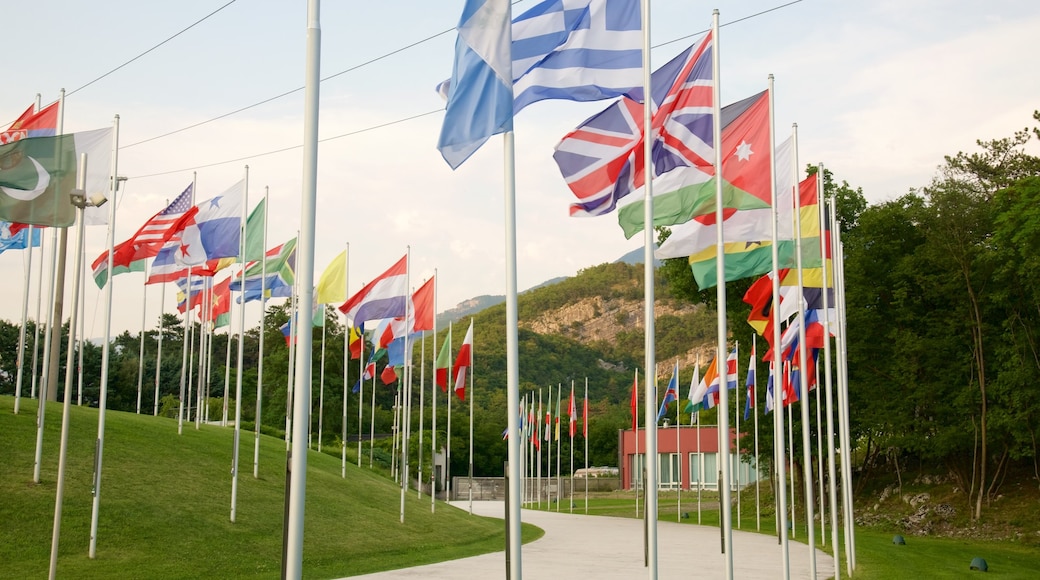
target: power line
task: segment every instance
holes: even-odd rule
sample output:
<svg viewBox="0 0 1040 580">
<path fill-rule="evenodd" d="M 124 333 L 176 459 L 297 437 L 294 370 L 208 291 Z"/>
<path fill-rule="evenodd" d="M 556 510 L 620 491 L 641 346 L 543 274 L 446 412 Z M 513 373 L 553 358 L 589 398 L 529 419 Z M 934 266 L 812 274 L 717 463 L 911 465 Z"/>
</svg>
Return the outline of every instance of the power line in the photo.
<svg viewBox="0 0 1040 580">
<path fill-rule="evenodd" d="M 84 89 L 132 63 L 160 47 L 211 17 L 238 0 L 229 0 L 228 2 L 185 28 L 136 56 L 85 84 L 67 93 L 66 98 Z"/>
</svg>

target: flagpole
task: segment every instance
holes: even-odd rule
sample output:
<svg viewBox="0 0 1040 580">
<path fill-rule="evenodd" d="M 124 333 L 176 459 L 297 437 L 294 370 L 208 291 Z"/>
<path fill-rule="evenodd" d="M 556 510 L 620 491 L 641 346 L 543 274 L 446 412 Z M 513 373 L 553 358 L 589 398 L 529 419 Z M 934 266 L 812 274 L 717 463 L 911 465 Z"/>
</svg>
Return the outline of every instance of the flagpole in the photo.
<svg viewBox="0 0 1040 580">
<path fill-rule="evenodd" d="M 842 471 L 841 477 L 847 573 L 851 578 L 855 565 L 855 546 L 851 469 L 848 398 L 846 315 L 844 276 L 844 255 L 839 224 L 837 217 L 836 198 L 832 196 L 830 205 L 832 213 L 831 218 L 832 251 L 835 280 L 835 295 L 837 319 L 836 330 L 837 337 L 836 345 L 838 382 L 837 395 Z"/>
<path fill-rule="evenodd" d="M 543 402 L 543 394 L 541 388 L 539 390 L 539 402 L 538 411 L 536 416 L 535 427 L 538 444 L 536 445 L 537 451 L 536 483 L 535 490 L 537 498 L 536 503 L 538 509 L 541 509 L 542 484 L 541 486 L 542 458 L 542 439 L 544 435 L 541 431 Z"/>
<path fill-rule="evenodd" d="M 41 232 L 41 247 L 39 263 L 36 292 L 36 310 L 34 321 L 33 355 L 31 373 L 31 385 L 30 398 L 35 399 L 37 395 L 38 366 L 40 351 L 39 347 L 41 310 L 43 298 L 44 248 L 43 244 L 44 240 Z M 52 240 L 51 246 L 52 252 L 56 242 Z M 56 236 L 56 228 L 52 235 Z M 55 261 L 52 257 L 51 264 Z"/>
<path fill-rule="evenodd" d="M 678 458 L 678 475 L 677 498 L 677 522 L 681 523 L 681 503 L 682 481 L 682 455 L 680 451 L 680 406 L 678 398 L 678 390 L 676 393 L 676 418 L 675 422 L 676 434 L 676 454 Z M 676 358 L 675 366 L 676 384 L 678 386 L 678 358 Z"/>
<path fill-rule="evenodd" d="M 187 306 L 190 304 L 191 272 L 192 267 L 188 265 L 186 277 L 188 296 L 184 313 L 182 348 L 182 362 L 180 374 L 179 408 L 178 411 L 178 435 L 181 435 L 183 431 L 183 424 L 186 370 L 186 366 L 188 363 L 190 317 L 191 309 Z M 197 189 L 197 174 L 193 171 L 192 192 L 192 205 L 194 205 L 194 196 Z"/>
<path fill-rule="evenodd" d="M 562 409 L 562 383 L 558 383 L 557 392 L 558 396 L 555 421 L 555 434 L 557 453 L 556 473 L 557 480 L 556 511 L 560 512 L 560 504 L 562 497 L 562 487 L 563 483 L 562 476 L 561 460 L 562 452 L 562 442 L 560 438 L 560 428 Z"/>
<path fill-rule="evenodd" d="M 778 475 L 778 484 L 776 496 L 780 502 L 777 511 L 779 540 L 781 547 L 782 579 L 790 580 L 790 568 L 787 524 L 786 465 L 783 441 L 783 432 L 782 368 L 779 363 L 780 327 L 781 322 L 780 313 L 778 230 L 778 197 L 775 160 L 775 155 L 770 155 L 772 232 L 771 246 L 772 262 L 772 298 L 774 323 L 772 344 L 773 350 L 771 363 L 774 377 L 773 407 L 774 417 L 774 462 Z M 775 151 L 775 136 L 773 74 L 768 76 L 770 140 L 770 151 Z"/>
<path fill-rule="evenodd" d="M 287 454 L 291 456 L 293 433 L 292 429 L 294 408 L 295 365 L 289 363 L 287 371 L 287 393 L 285 441 Z M 291 292 L 289 318 L 289 362 L 294 363 L 296 350 L 296 336 L 298 332 L 298 322 L 297 318 L 298 306 L 297 300 L 298 294 L 298 286 L 295 281 Z M 299 240 L 299 231 L 296 236 Z M 305 402 L 309 404 L 309 399 Z"/>
<path fill-rule="evenodd" d="M 52 239 L 51 276 L 49 287 L 49 297 L 45 335 L 42 376 L 38 398 L 36 450 L 34 464 L 34 483 L 40 483 L 40 472 L 41 466 L 46 402 L 52 398 L 56 401 L 56 392 L 58 365 L 58 349 L 60 345 L 60 330 L 57 337 L 53 331 L 54 320 L 58 320 L 60 324 L 64 295 L 65 258 L 67 243 L 67 228 L 52 228 Z M 57 134 L 62 134 L 63 130 L 64 102 L 65 88 L 60 90 Z M 60 271 L 61 280 L 57 279 Z"/>
<path fill-rule="evenodd" d="M 519 385 L 517 263 L 516 232 L 515 151 L 512 118 L 510 114 L 503 136 L 504 164 L 504 203 L 505 209 L 504 228 L 506 263 L 505 269 L 506 293 L 506 364 L 507 386 L 507 428 L 514 433 L 518 430 Z M 520 490 L 522 471 L 519 438 L 512 438 L 507 442 L 508 456 L 508 484 L 509 502 L 507 506 L 508 538 L 507 560 L 509 564 L 509 578 L 522 579 L 522 554 Z M 506 23 L 512 22 L 511 7 L 506 3 Z M 512 79 L 506 79 L 512 94 Z M 511 32 L 511 26 L 505 28 Z"/>
<path fill-rule="evenodd" d="M 451 480 L 450 473 L 451 461 L 452 405 L 452 401 L 454 392 L 454 385 L 452 385 L 447 394 L 448 409 L 447 416 L 446 451 L 445 477 L 446 485 L 446 501 L 452 500 L 451 491 Z M 449 360 L 450 358 L 450 340 L 452 333 L 452 324 L 450 321 L 449 326 Z M 449 379 L 451 373 L 449 371 Z"/>
<path fill-rule="evenodd" d="M 142 308 L 140 342 L 139 353 L 138 378 L 136 409 L 136 413 L 140 415 L 141 409 L 141 404 L 143 385 L 143 374 L 144 344 L 147 321 L 146 315 L 147 295 L 147 285 L 142 284 Z"/>
<path fill-rule="evenodd" d="M 94 559 L 96 555 L 102 464 L 103 457 L 108 388 L 108 375 L 110 359 L 110 344 L 112 303 L 113 299 L 114 245 L 116 222 L 116 211 L 118 204 L 118 161 L 120 117 L 116 114 L 113 121 L 112 162 L 109 194 L 111 201 L 109 212 L 109 230 L 107 266 L 109 274 L 106 291 L 105 324 L 102 353 L 98 422 L 92 491 L 93 498 L 89 550 L 89 558 Z M 80 279 L 76 284 L 75 292 L 82 292 Z M 66 391 L 70 384 L 67 378 Z M 82 271 L 82 262 L 78 268 Z M 84 219 L 82 212 L 80 218 Z"/>
<path fill-rule="evenodd" d="M 254 459 L 253 472 L 254 478 L 259 478 L 259 462 L 262 413 L 263 375 L 263 365 L 265 345 L 266 323 L 266 270 L 268 238 L 269 192 L 269 187 L 265 185 L 264 202 L 264 217 L 262 247 L 260 302 L 261 307 L 258 338 L 257 389 L 254 423 Z M 246 264 L 243 258 L 242 268 L 240 272 L 242 289 L 244 290 L 246 283 L 245 274 Z M 344 384 L 346 381 L 346 375 L 344 371 Z M 346 437 L 344 436 L 344 447 L 346 444 Z M 244 293 L 241 298 L 244 300 Z"/>
<path fill-rule="evenodd" d="M 231 360 L 231 355 L 233 340 L 233 332 L 232 334 L 230 324 L 226 333 L 226 352 L 223 397 L 221 427 L 227 427 L 229 410 L 229 403 L 228 399 L 230 384 Z"/>
<path fill-rule="evenodd" d="M 341 477 L 345 479 L 346 475 L 346 466 L 348 403 L 348 372 L 349 358 L 350 326 L 349 322 L 345 318 L 343 330 L 343 401 L 342 422 Z M 345 244 L 344 263 L 344 297 L 349 296 L 349 268 L 349 242 Z"/>
<path fill-rule="evenodd" d="M 761 529 L 760 488 L 759 453 L 759 430 L 757 407 L 759 398 L 757 394 L 757 367 L 753 376 L 752 391 L 752 412 L 753 416 L 755 437 L 754 441 L 755 465 L 756 519 L 756 528 L 760 533 Z M 752 333 L 753 342 L 752 347 L 752 351 L 753 357 L 757 352 L 757 334 Z"/>
<path fill-rule="evenodd" d="M 639 419 L 638 406 L 638 367 L 634 371 L 634 380 L 633 389 L 636 391 L 634 415 L 635 427 L 634 433 L 635 447 L 635 463 L 640 464 L 638 424 Z M 642 480 L 642 469 L 638 469 L 637 473 L 630 474 L 635 482 L 635 496 L 636 518 L 640 518 L 639 503 L 639 496 L 640 484 Z M 550 387 L 550 403 L 551 401 L 551 385 Z M 645 526 L 644 528 L 644 537 L 645 535 Z"/>
<path fill-rule="evenodd" d="M 431 421 L 431 461 L 432 463 L 430 472 L 431 486 L 431 513 L 435 513 L 436 495 L 436 446 L 437 424 L 437 397 L 436 392 L 437 388 L 436 379 L 436 357 L 434 357 L 433 366 L 433 373 Z M 433 304 L 434 308 L 433 327 L 433 347 L 436 352 L 437 330 L 437 300 L 439 279 L 437 275 L 437 270 L 435 267 L 434 272 Z"/>
<path fill-rule="evenodd" d="M 319 410 L 318 433 L 317 450 L 320 454 L 322 448 L 324 404 L 324 391 L 326 339 L 326 327 L 324 317 L 324 310 L 321 304 L 318 307 L 322 314 L 322 323 L 321 344 L 319 370 Z"/>
<path fill-rule="evenodd" d="M 14 414 L 19 414 L 20 401 L 22 389 L 24 360 L 26 336 L 26 329 L 31 275 L 34 226 L 29 225 L 28 230 L 29 243 L 25 269 L 25 277 L 23 291 L 22 313 L 20 330 L 19 331 L 19 342 L 17 358 L 17 371 L 16 386 L 14 406 Z"/>
<path fill-rule="evenodd" d="M 242 397 L 244 354 L 245 313 L 245 287 L 243 270 L 243 282 L 240 286 L 241 305 L 239 309 L 239 338 L 237 348 L 237 358 L 235 406 L 235 421 L 233 439 L 232 487 L 231 494 L 230 523 L 236 523 L 240 447 L 242 412 Z M 244 168 L 244 179 L 242 195 L 239 237 L 239 259 L 244 269 L 245 259 L 246 226 L 248 211 L 249 167 L 247 164 Z M 308 283 L 304 288 L 311 288 L 314 284 Z M 310 304 L 308 303 L 305 312 L 310 312 Z M 302 461 L 307 462 L 305 456 Z"/>
<path fill-rule="evenodd" d="M 735 470 L 733 477 L 734 485 L 736 489 L 737 523 L 737 529 L 741 529 L 740 478 L 740 457 L 741 453 L 740 446 L 740 416 L 739 397 L 740 389 L 736 388 L 734 393 L 735 429 L 736 461 L 734 466 Z M 736 376 L 739 378 L 739 341 L 736 341 L 734 351 L 738 353 L 735 363 Z M 727 374 L 728 372 L 728 361 L 727 363 Z"/>
<path fill-rule="evenodd" d="M 404 429 L 402 433 L 401 450 L 401 467 L 400 524 L 405 522 L 405 499 L 408 489 L 409 468 L 408 443 L 410 432 L 411 375 L 410 370 L 411 354 L 409 350 L 409 339 L 414 323 L 410 323 L 410 315 L 415 316 L 411 309 L 412 303 L 411 294 L 405 299 L 404 360 L 404 373 L 400 380 L 403 406 L 402 411 L 402 422 Z M 406 257 L 405 288 L 411 290 L 410 273 L 410 244 L 406 248 Z"/>
<path fill-rule="evenodd" d="M 157 341 L 156 368 L 155 379 L 155 391 L 153 405 L 153 416 L 158 416 L 159 408 L 160 381 L 161 375 L 161 359 L 164 330 L 165 284 L 160 284 L 161 289 L 159 329 L 159 335 Z M 170 202 L 167 201 L 167 207 Z"/>
<path fill-rule="evenodd" d="M 585 515 L 588 515 L 588 481 L 589 477 L 588 464 L 588 406 L 588 378 L 586 375 L 585 380 L 585 388 L 583 412 L 583 435 L 585 447 L 584 453 L 585 461 Z"/>
<path fill-rule="evenodd" d="M 803 481 L 805 497 L 807 530 L 809 553 L 810 577 L 815 578 L 817 566 L 815 544 L 815 511 L 810 434 L 811 430 L 809 408 L 807 361 L 806 344 L 805 309 L 799 306 L 797 315 L 799 323 L 798 333 L 799 337 L 799 378 L 801 423 L 803 454 Z M 799 300 L 804 294 L 804 279 L 803 274 L 800 189 L 798 185 L 800 172 L 798 167 L 797 124 L 792 125 L 793 136 L 794 188 L 792 194 L 796 248 L 796 265 Z"/>
<path fill-rule="evenodd" d="M 797 538 L 796 497 L 796 489 L 794 477 L 793 463 L 789 470 L 791 490 L 791 495 L 790 499 L 791 505 L 791 538 Z M 787 441 L 790 457 L 794 458 L 793 435 L 793 402 L 789 401 L 785 404 L 788 415 L 787 432 Z M 791 371 L 790 366 L 786 365 L 785 373 L 786 379 L 789 383 Z"/>
<path fill-rule="evenodd" d="M 374 439 L 374 424 L 375 402 L 376 376 L 374 371 L 371 380 L 372 380 L 371 389 L 370 429 L 369 450 L 370 451 L 369 458 L 369 467 L 372 468 L 374 463 L 374 449 L 373 445 Z M 373 355 L 376 349 L 373 348 Z"/>
<path fill-rule="evenodd" d="M 359 384 L 358 415 L 358 430 L 357 465 L 361 468 L 362 454 L 363 426 L 364 390 L 364 383 L 365 355 L 364 357 L 365 338 L 364 333 L 362 328 L 358 328 L 360 345 L 359 364 L 359 376 L 358 380 Z"/>
<path fill-rule="evenodd" d="M 192 390 L 194 383 L 195 330 L 194 325 L 190 325 L 188 333 L 188 343 L 189 347 L 187 377 L 187 406 L 184 420 L 191 421 Z M 185 309 L 186 317 L 192 312 L 191 303 L 191 283 L 187 285 L 188 292 Z M 188 279 L 190 282 L 190 275 Z"/>
<path fill-rule="evenodd" d="M 203 278 L 203 288 L 201 292 L 198 305 L 200 317 L 199 364 L 198 385 L 196 391 L 196 403 L 195 426 L 196 430 L 200 429 L 202 417 L 204 410 L 203 405 L 205 400 L 203 395 L 204 387 L 206 383 L 206 364 L 207 354 L 212 351 L 207 346 L 210 336 L 210 329 L 208 323 L 210 319 L 210 310 L 209 306 L 212 299 L 212 284 L 213 276 Z"/>
<path fill-rule="evenodd" d="M 77 405 L 82 407 L 83 381 L 83 355 L 85 338 L 84 325 L 84 320 L 85 316 L 81 315 L 77 324 L 79 341 L 78 347 L 77 366 Z M 85 312 L 85 291 L 80 293 L 80 313 Z M 82 261 L 85 268 L 85 250 L 76 258 Z"/>
<path fill-rule="evenodd" d="M 549 445 L 547 451 L 547 483 L 546 492 L 547 510 L 551 510 L 551 485 L 553 481 L 552 469 L 553 465 L 553 456 L 552 452 L 553 444 L 552 430 L 551 425 L 550 418 L 552 414 L 552 397 L 551 399 L 552 390 L 551 383 L 548 387 L 549 391 L 547 399 L 547 417 L 546 428 L 548 431 L 547 436 Z"/>
<path fill-rule="evenodd" d="M 469 356 L 470 360 L 469 369 L 470 386 L 468 399 L 469 407 L 469 512 L 473 516 L 473 463 L 474 443 L 473 439 L 474 425 L 474 360 L 475 362 L 473 346 L 471 343 Z M 511 439 L 509 443 L 511 451 L 515 445 L 518 462 L 515 467 L 517 479 L 515 487 L 510 492 L 516 491 L 516 497 L 510 496 L 511 504 L 516 503 L 518 508 L 521 500 L 520 478 L 522 478 L 522 459 L 520 458 L 519 437 L 515 437 L 516 441 Z M 519 426 L 518 422 L 509 427 L 511 433 L 518 433 Z M 511 461 L 510 467 L 512 476 L 514 469 Z M 516 421 L 516 417 L 510 416 L 511 422 Z M 519 401 L 517 400 L 517 411 L 519 407 Z M 513 487 L 512 479 L 509 487 Z M 472 329 L 472 318 L 470 322 Z"/>
<path fill-rule="evenodd" d="M 833 419 L 833 382 L 831 366 L 831 348 L 830 303 L 829 291 L 833 286 L 827 262 L 828 255 L 827 251 L 830 241 L 826 236 L 830 233 L 827 206 L 827 201 L 823 195 L 825 187 L 825 172 L 823 163 L 818 164 L 817 201 L 821 205 L 820 218 L 822 271 L 823 290 L 822 295 L 824 338 L 824 371 L 827 439 L 828 489 L 830 507 L 832 558 L 834 580 L 840 580 L 840 547 L 838 543 L 836 479 L 835 449 Z"/>
<path fill-rule="evenodd" d="M 421 499 L 422 491 L 423 477 L 422 462 L 423 456 L 424 404 L 425 374 L 425 342 L 426 332 L 424 329 L 421 336 L 420 361 L 420 395 L 419 399 L 420 407 L 418 432 L 419 436 L 417 451 L 418 451 L 417 480 L 417 499 Z"/>
<path fill-rule="evenodd" d="M 822 426 L 823 426 L 820 389 L 819 372 L 818 365 L 813 365 L 815 377 L 814 378 L 816 401 L 816 412 L 817 426 L 816 430 L 817 440 L 817 479 L 819 488 L 820 531 L 821 545 L 826 547 L 826 525 L 825 490 L 824 475 L 823 471 L 824 467 L 824 457 L 822 444 L 823 440 Z"/>
</svg>

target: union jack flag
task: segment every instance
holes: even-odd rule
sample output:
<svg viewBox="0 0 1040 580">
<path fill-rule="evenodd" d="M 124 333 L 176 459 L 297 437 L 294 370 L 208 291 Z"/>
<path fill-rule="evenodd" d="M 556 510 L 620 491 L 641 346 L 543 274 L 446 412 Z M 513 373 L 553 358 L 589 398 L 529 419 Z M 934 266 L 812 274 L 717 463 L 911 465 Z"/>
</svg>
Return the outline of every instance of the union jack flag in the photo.
<svg viewBox="0 0 1040 580">
<path fill-rule="evenodd" d="M 636 89 L 584 123 L 563 138 L 556 148 L 554 158 L 570 189 L 579 200 L 570 207 L 571 217 L 601 215 L 615 209 L 619 200 L 645 184 L 645 172 L 642 157 L 643 141 L 642 122 L 643 114 L 643 89 Z M 678 167 L 698 167 L 712 174 L 712 38 L 710 32 L 696 45 L 691 47 L 654 72 L 651 78 L 652 105 L 655 109 L 652 119 L 654 174 L 660 175 Z"/>
</svg>

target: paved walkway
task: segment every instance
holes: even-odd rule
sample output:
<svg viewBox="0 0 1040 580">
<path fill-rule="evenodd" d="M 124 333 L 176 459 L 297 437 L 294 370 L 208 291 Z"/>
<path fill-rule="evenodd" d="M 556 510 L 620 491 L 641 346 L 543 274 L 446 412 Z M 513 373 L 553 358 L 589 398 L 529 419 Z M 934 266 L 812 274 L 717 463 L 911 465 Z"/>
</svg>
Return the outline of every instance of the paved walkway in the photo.
<svg viewBox="0 0 1040 580">
<path fill-rule="evenodd" d="M 523 521 L 539 527 L 546 532 L 541 539 L 522 547 L 522 570 L 526 579 L 584 578 L 629 580 L 648 577 L 644 563 L 642 521 L 638 519 L 523 510 Z M 719 552 L 720 536 L 718 528 L 670 522 L 658 522 L 658 578 L 665 579 L 697 577 L 702 578 L 725 578 L 725 559 Z M 355 577 L 376 580 L 422 579 L 428 580 L 505 578 L 504 551 L 428 565 Z M 734 530 L 734 577 L 741 579 L 780 579 L 780 548 L 773 536 Z M 791 578 L 809 579 L 809 550 L 806 544 L 791 542 L 790 547 Z M 474 502 L 474 514 L 502 518 L 505 506 L 504 502 Z M 831 556 L 817 550 L 817 580 L 832 577 Z M 468 509 L 468 502 L 452 502 L 461 509 Z"/>
</svg>

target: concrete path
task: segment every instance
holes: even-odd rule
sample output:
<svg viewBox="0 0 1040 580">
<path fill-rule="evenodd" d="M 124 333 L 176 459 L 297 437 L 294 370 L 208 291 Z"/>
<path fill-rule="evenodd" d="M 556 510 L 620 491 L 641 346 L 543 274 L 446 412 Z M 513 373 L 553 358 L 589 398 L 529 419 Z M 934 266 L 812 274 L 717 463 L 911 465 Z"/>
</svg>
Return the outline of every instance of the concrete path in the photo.
<svg viewBox="0 0 1040 580">
<path fill-rule="evenodd" d="M 644 563 L 642 521 L 637 519 L 523 510 L 523 521 L 539 527 L 546 532 L 540 540 L 522 546 L 522 570 L 525 579 L 592 578 L 599 580 L 629 580 L 648 577 Z M 719 552 L 720 536 L 718 528 L 659 521 L 658 534 L 658 578 L 725 578 L 725 559 Z M 355 577 L 376 580 L 422 579 L 426 580 L 506 578 L 504 551 L 434 564 Z M 734 577 L 741 579 L 767 579 L 782 578 L 780 548 L 773 536 L 734 530 Z M 809 579 L 809 550 L 806 544 L 791 542 L 790 547 L 791 578 Z M 474 502 L 474 514 L 502 518 L 505 506 L 504 502 Z M 817 550 L 817 580 L 833 577 L 831 556 Z M 468 509 L 468 502 L 453 502 L 459 509 Z"/>
</svg>

